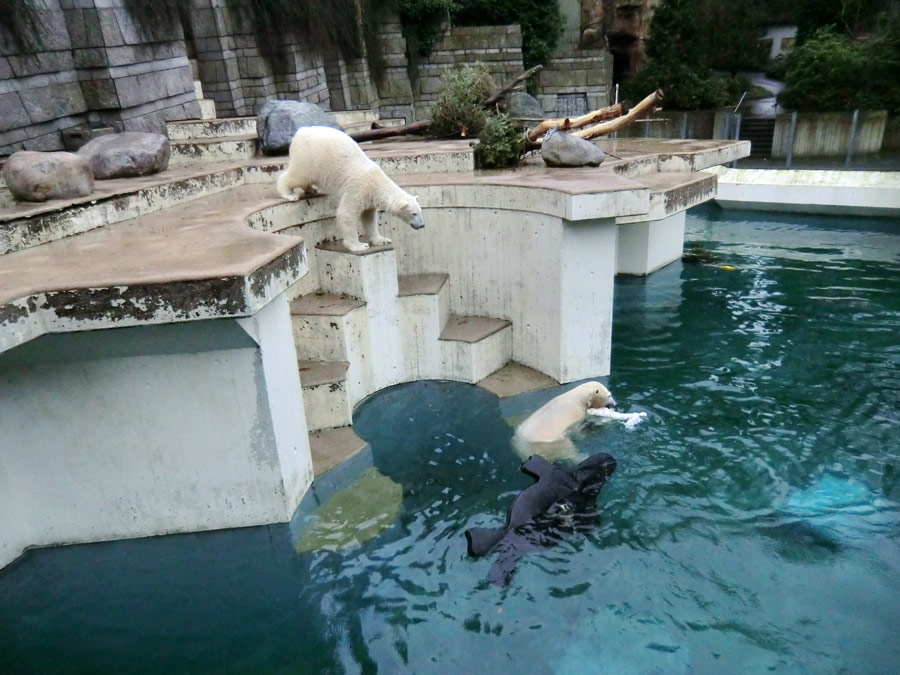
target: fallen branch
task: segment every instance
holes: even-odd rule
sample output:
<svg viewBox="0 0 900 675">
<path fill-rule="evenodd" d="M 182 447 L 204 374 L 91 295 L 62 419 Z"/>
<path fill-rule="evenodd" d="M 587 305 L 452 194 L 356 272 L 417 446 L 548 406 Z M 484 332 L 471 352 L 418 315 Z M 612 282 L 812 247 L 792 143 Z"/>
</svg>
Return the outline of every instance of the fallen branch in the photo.
<svg viewBox="0 0 900 675">
<path fill-rule="evenodd" d="M 379 127 L 373 124 L 373 128 L 350 133 L 349 136 L 359 143 L 360 142 L 376 140 L 398 136 L 424 133 L 431 124 L 431 120 L 424 120 L 401 126 Z"/>
<path fill-rule="evenodd" d="M 533 67 L 521 74 L 490 97 L 484 102 L 484 106 L 488 107 L 498 102 L 503 97 L 512 91 L 518 84 L 537 73 L 543 68 L 542 63 Z"/>
<path fill-rule="evenodd" d="M 570 129 L 576 129 L 605 120 L 622 116 L 622 107 L 620 103 L 593 111 L 576 118 L 545 119 L 528 131 L 527 136 L 528 142 L 538 142 L 545 133 L 551 129 L 566 131 Z"/>
<path fill-rule="evenodd" d="M 572 135 L 587 139 L 591 139 L 611 133 L 627 126 L 644 115 L 652 111 L 655 107 L 664 97 L 662 90 L 657 90 L 645 98 L 631 109 L 627 114 L 612 120 L 591 126 L 572 133 Z"/>
</svg>

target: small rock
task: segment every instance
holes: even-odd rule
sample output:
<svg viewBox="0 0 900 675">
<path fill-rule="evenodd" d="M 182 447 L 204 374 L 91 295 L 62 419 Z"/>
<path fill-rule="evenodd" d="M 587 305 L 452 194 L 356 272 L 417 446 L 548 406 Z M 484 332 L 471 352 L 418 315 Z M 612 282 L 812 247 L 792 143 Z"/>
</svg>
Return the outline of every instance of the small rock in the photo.
<svg viewBox="0 0 900 675">
<path fill-rule="evenodd" d="M 541 149 L 541 155 L 546 165 L 553 167 L 567 167 L 598 166 L 605 160 L 605 153 L 591 142 L 576 136 L 558 131 L 553 131 L 544 138 Z"/>
<path fill-rule="evenodd" d="M 19 200 L 38 202 L 54 199 L 62 199 L 86 196 L 93 192 L 94 180 L 90 165 L 85 159 L 73 153 L 65 152 L 50 152 L 20 151 L 12 154 L 7 160 L 3 169 L 3 177 L 10 192 Z"/>
<path fill-rule="evenodd" d="M 265 103 L 259 111 L 257 119 L 257 131 L 261 152 L 266 155 L 286 154 L 289 150 L 290 142 L 298 128 L 305 126 L 325 126 L 343 130 L 341 126 L 334 121 L 331 116 L 316 105 L 311 103 L 291 100 L 277 100 Z"/>
<path fill-rule="evenodd" d="M 534 121 L 544 119 L 545 115 L 540 103 L 538 100 L 524 92 L 514 92 L 507 98 L 506 114 L 513 119 L 521 119 Z"/>
<path fill-rule="evenodd" d="M 99 136 L 91 140 L 78 150 L 78 154 L 89 161 L 96 179 L 107 179 L 148 175 L 165 170 L 168 166 L 171 152 L 169 140 L 164 134 L 142 132 L 126 132 Z"/>
</svg>

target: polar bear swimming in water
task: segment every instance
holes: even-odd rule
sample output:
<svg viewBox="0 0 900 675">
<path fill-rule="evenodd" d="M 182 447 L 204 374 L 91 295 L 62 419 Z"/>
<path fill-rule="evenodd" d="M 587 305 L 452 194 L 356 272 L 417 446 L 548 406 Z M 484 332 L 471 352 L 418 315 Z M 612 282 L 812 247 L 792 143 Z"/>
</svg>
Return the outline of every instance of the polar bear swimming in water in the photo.
<svg viewBox="0 0 900 675">
<path fill-rule="evenodd" d="M 365 251 L 369 246 L 389 245 L 392 241 L 379 233 L 376 212 L 380 210 L 396 214 L 416 230 L 424 227 L 422 210 L 416 198 L 402 189 L 382 171 L 380 167 L 367 157 L 357 143 L 344 132 L 329 127 L 309 126 L 298 129 L 290 144 L 288 165 L 277 181 L 278 194 L 286 200 L 295 201 L 300 197 L 293 191 L 299 188 L 305 193 L 320 192 L 339 197 L 336 215 L 336 225 L 339 237 L 349 252 Z M 360 242 L 358 229 L 361 221 L 366 242 Z"/>
<path fill-rule="evenodd" d="M 538 454 L 550 460 L 577 458 L 577 451 L 566 433 L 573 427 L 585 419 L 588 409 L 611 408 L 617 404 L 606 387 L 599 382 L 591 381 L 577 386 L 555 397 L 533 413 L 518 426 L 513 437 L 513 445 L 517 453 L 524 459 L 533 454 Z"/>
</svg>

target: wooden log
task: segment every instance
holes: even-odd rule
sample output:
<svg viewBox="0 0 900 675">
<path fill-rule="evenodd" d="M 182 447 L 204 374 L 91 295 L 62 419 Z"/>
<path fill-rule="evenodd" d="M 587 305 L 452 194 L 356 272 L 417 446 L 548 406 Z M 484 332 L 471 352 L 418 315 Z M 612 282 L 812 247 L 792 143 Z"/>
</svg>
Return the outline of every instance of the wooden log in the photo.
<svg viewBox="0 0 900 675">
<path fill-rule="evenodd" d="M 586 125 L 618 117 L 622 115 L 622 106 L 618 104 L 610 106 L 593 111 L 576 118 L 568 118 L 550 119 L 544 120 L 527 132 L 527 138 L 529 142 L 536 142 L 550 129 L 557 129 L 563 131 L 575 128 L 580 128 Z"/>
<path fill-rule="evenodd" d="M 631 109 L 627 114 L 612 120 L 581 129 L 580 131 L 573 132 L 572 135 L 587 139 L 595 138 L 601 136 L 611 133 L 627 126 L 644 115 L 652 111 L 657 104 L 664 98 L 662 90 L 657 90 L 645 98 Z"/>
<path fill-rule="evenodd" d="M 424 133 L 431 124 L 431 120 L 424 120 L 401 126 L 381 127 L 358 131 L 349 134 L 349 136 L 359 143 L 360 142 L 376 140 L 398 136 Z"/>
</svg>

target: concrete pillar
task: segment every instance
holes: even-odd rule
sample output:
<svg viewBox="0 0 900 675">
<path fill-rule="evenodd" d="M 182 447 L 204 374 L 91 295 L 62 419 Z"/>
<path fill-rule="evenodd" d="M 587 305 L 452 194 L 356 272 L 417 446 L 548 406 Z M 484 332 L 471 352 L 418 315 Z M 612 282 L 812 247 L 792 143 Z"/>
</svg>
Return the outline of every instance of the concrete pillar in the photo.
<svg viewBox="0 0 900 675">
<path fill-rule="evenodd" d="M 25 546 L 84 542 L 263 524 L 288 520 L 313 477 L 297 369 L 283 367 L 295 362 L 287 303 L 282 294 L 252 317 L 46 335 L 0 355 L 0 502 L 4 516 L 0 521 L 0 565 L 17 556 Z M 16 490 L 2 489 L 4 480 Z"/>
<path fill-rule="evenodd" d="M 562 383 L 610 374 L 610 362 L 614 278 L 616 267 L 616 226 L 611 219 L 572 222 L 563 221 L 563 238 L 560 254 L 559 315 L 559 354 L 558 375 L 552 375 Z"/>
<path fill-rule="evenodd" d="M 630 223 L 618 226 L 616 274 L 644 276 L 680 258 L 682 254 L 685 228 L 685 212 L 683 211 L 661 219 Z"/>
</svg>

